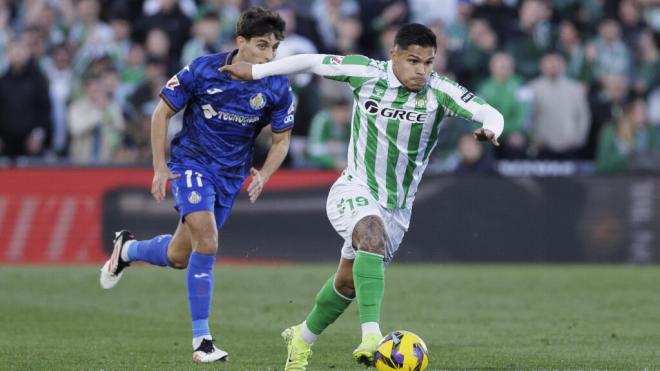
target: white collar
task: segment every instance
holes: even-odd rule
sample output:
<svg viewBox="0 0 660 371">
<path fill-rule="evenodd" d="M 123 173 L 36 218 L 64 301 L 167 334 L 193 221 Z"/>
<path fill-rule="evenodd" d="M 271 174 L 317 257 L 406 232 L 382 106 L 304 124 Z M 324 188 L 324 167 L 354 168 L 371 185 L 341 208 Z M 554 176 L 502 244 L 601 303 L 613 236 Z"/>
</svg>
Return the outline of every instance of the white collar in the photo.
<svg viewBox="0 0 660 371">
<path fill-rule="evenodd" d="M 390 59 L 387 63 L 387 74 L 388 86 L 391 88 L 397 88 L 403 85 L 398 79 L 395 75 L 393 71 L 393 63 Z"/>
</svg>

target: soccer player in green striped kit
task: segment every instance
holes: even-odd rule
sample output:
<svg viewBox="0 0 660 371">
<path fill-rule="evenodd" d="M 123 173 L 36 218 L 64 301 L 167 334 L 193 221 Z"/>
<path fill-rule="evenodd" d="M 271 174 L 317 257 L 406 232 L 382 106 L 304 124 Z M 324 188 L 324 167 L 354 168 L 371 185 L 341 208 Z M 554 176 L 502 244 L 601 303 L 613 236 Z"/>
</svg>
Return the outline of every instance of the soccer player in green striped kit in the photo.
<svg viewBox="0 0 660 371">
<path fill-rule="evenodd" d="M 303 322 L 287 329 L 282 334 L 289 348 L 285 370 L 305 370 L 311 355 L 311 346 L 320 334 L 343 313 L 353 300 L 357 301 L 362 331 L 362 341 L 352 354 L 356 361 L 370 365 L 382 335 L 379 326 L 381 301 L 384 293 L 384 268 L 391 260 L 408 228 L 414 197 L 431 152 L 437 142 L 440 123 L 444 116 L 456 116 L 481 123 L 482 127 L 474 131 L 475 139 L 498 145 L 497 138 L 503 130 L 503 116 L 491 106 L 458 84 L 431 71 L 437 42 L 430 28 L 419 24 L 407 24 L 397 33 L 390 61 L 377 61 L 363 56 L 297 55 L 260 65 L 232 64 L 222 68 L 239 79 L 259 79 L 267 76 L 303 72 L 311 72 L 330 79 L 348 83 L 353 90 L 354 102 L 347 167 L 331 188 L 327 201 L 327 213 L 332 226 L 345 239 L 337 272 L 330 277 L 317 294 L 314 307 Z"/>
</svg>

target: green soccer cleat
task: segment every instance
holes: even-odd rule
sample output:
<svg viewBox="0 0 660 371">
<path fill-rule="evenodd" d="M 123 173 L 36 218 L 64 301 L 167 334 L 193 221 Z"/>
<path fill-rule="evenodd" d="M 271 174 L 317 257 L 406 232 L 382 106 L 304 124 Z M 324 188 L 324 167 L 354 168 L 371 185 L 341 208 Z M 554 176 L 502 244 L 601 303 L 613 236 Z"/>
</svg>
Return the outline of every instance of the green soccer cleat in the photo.
<svg viewBox="0 0 660 371">
<path fill-rule="evenodd" d="M 374 366 L 374 355 L 379 345 L 382 335 L 376 333 L 372 333 L 367 335 L 363 337 L 361 343 L 353 352 L 353 356 L 354 360 L 361 364 L 368 366 Z"/>
<path fill-rule="evenodd" d="M 287 360 L 284 369 L 286 371 L 305 371 L 308 364 L 308 361 L 312 354 L 311 345 L 304 342 L 301 337 L 302 324 L 301 324 L 285 329 L 281 334 L 287 345 Z"/>
</svg>

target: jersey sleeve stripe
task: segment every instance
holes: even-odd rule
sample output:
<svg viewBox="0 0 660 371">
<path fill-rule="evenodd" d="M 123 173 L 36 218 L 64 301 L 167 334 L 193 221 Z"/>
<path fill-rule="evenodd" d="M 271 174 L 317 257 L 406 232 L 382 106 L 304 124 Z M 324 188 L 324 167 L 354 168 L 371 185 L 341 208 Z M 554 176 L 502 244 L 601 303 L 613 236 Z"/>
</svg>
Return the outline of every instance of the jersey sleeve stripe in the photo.
<svg viewBox="0 0 660 371">
<path fill-rule="evenodd" d="M 294 125 L 290 125 L 290 126 L 276 130 L 271 127 L 271 132 L 276 133 L 283 133 L 292 129 Z"/>
<path fill-rule="evenodd" d="M 175 108 L 174 106 L 167 98 L 163 93 L 160 93 L 159 96 L 163 101 L 172 111 L 176 113 L 176 112 L 180 111 L 180 108 Z"/>
</svg>

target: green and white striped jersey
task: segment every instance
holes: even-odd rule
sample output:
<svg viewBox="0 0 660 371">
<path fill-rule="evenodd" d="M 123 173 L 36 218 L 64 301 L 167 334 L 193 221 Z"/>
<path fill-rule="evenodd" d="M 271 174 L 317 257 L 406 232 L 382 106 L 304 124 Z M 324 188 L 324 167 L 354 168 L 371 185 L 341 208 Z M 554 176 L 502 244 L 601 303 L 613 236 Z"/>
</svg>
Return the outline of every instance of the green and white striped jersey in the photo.
<svg viewBox="0 0 660 371">
<path fill-rule="evenodd" d="M 423 173 L 428 163 L 429 156 L 436 144 L 441 121 L 445 115 L 471 119 L 487 103 L 458 84 L 433 72 L 424 90 L 413 92 L 405 88 L 393 73 L 391 62 L 378 61 L 357 55 L 344 56 L 325 56 L 321 66 L 315 66 L 314 71 L 324 77 L 348 83 L 354 91 L 354 102 L 348 158 L 347 175 L 369 187 L 373 196 L 385 208 L 410 208 Z"/>
</svg>

